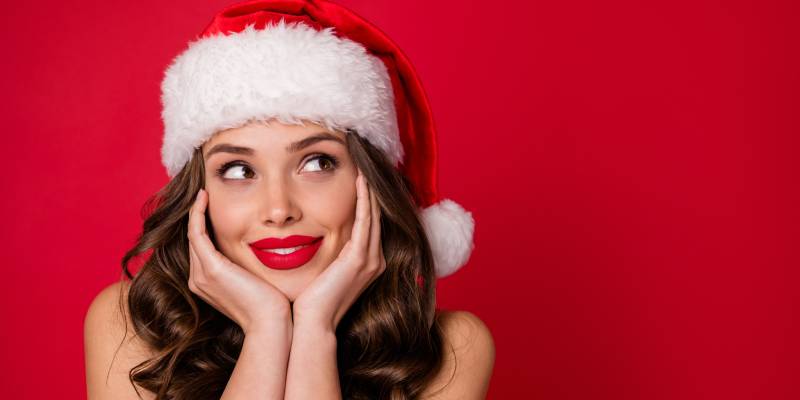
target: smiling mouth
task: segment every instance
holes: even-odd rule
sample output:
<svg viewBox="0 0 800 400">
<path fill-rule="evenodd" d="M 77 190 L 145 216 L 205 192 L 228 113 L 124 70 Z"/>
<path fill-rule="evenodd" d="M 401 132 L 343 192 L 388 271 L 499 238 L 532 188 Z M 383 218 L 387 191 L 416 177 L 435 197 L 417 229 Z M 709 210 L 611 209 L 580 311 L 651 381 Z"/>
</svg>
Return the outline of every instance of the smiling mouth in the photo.
<svg viewBox="0 0 800 400">
<path fill-rule="evenodd" d="M 308 244 L 287 248 L 265 249 L 259 249 L 260 251 L 277 254 L 284 255 L 290 254 L 296 251 L 309 246 L 315 243 L 316 241 L 313 242 Z"/>
<path fill-rule="evenodd" d="M 315 256 L 322 244 L 323 237 L 322 236 L 306 244 L 291 247 L 279 248 L 261 248 L 251 245 L 252 250 L 261 263 L 270 268 L 282 270 L 297 268 L 307 263 Z"/>
</svg>

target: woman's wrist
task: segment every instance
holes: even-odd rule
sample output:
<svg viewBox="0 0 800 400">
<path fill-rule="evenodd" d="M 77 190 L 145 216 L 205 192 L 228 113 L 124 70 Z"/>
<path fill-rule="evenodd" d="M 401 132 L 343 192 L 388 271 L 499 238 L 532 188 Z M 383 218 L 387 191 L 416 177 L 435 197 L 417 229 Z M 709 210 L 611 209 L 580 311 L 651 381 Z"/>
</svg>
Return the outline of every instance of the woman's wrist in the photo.
<svg viewBox="0 0 800 400">
<path fill-rule="evenodd" d="M 251 399 L 255 398 L 274 399 L 283 399 L 285 395 L 285 387 L 287 372 L 287 367 L 292 344 L 292 324 L 291 319 L 286 320 L 276 319 L 269 323 L 261 322 L 245 332 L 244 342 L 233 372 L 224 391 L 222 399 Z"/>
<path fill-rule="evenodd" d="M 316 322 L 312 320 L 298 320 L 296 319 L 293 324 L 292 336 L 294 340 L 300 339 L 310 341 L 310 342 L 319 341 L 320 345 L 332 342 L 335 347 L 336 339 L 335 329 L 329 324 Z"/>
<path fill-rule="evenodd" d="M 293 324 L 295 329 L 300 329 L 304 331 L 309 331 L 331 333 L 335 333 L 336 328 L 332 319 L 324 317 L 315 312 L 304 312 L 300 307 L 294 307 L 292 310 L 293 318 L 292 316 Z"/>
<path fill-rule="evenodd" d="M 262 318 L 253 322 L 250 326 L 243 328 L 244 333 L 246 337 L 254 336 L 269 337 L 273 337 L 277 335 L 285 335 L 291 338 L 293 325 L 291 310 L 289 309 L 282 312 L 277 312 L 269 314 L 270 317 Z"/>
<path fill-rule="evenodd" d="M 333 321 L 326 321 L 325 319 L 317 318 L 313 318 L 298 313 L 294 313 L 293 323 L 295 329 L 304 332 L 331 333 L 336 334 L 336 329 L 333 325 Z"/>
</svg>

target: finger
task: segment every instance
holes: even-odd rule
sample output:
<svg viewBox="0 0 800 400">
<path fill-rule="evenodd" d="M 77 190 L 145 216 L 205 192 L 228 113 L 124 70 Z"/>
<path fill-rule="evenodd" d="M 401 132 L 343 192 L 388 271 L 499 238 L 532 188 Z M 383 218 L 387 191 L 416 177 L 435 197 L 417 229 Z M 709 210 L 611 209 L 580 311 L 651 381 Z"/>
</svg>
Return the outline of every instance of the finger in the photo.
<svg viewBox="0 0 800 400">
<path fill-rule="evenodd" d="M 220 255 L 213 245 L 207 233 L 205 221 L 205 213 L 208 202 L 208 194 L 204 189 L 200 189 L 193 205 L 190 210 L 188 234 L 190 242 L 194 247 L 196 254 L 200 261 L 199 266 L 204 269 L 212 263 L 218 261 Z"/>
<path fill-rule="evenodd" d="M 356 179 L 357 193 L 356 213 L 351 242 L 352 250 L 359 254 L 366 254 L 368 237 L 370 224 L 369 195 L 365 178 L 362 174 Z"/>
<path fill-rule="evenodd" d="M 201 262 L 191 243 L 190 243 L 189 247 L 190 255 L 190 263 L 189 280 L 193 285 L 195 289 L 196 294 L 200 295 L 204 298 L 207 297 L 206 293 L 203 289 L 202 284 L 205 281 L 204 270 Z"/>
<path fill-rule="evenodd" d="M 199 233 L 205 233 L 205 223 L 204 219 L 198 217 L 203 215 L 207 206 L 207 192 L 201 188 L 197 193 L 194 201 L 189 211 L 189 221 L 190 233 L 194 232 Z"/>
<path fill-rule="evenodd" d="M 191 281 L 196 285 L 200 279 L 197 278 L 203 278 L 203 274 L 204 272 L 202 264 L 191 242 L 189 245 L 190 261 L 189 276 L 189 280 Z"/>
<path fill-rule="evenodd" d="M 232 318 L 218 302 L 214 301 L 212 297 L 203 289 L 202 285 L 197 285 L 195 281 L 194 287 L 196 291 L 192 291 L 199 296 L 203 300 L 230 319 Z M 199 258 L 194 250 L 192 245 L 190 244 L 189 248 L 190 256 L 190 275 L 189 280 L 196 279 L 198 271 L 194 268 L 201 268 L 201 264 Z M 202 269 L 200 269 L 199 273 L 202 273 Z"/>
<path fill-rule="evenodd" d="M 380 219 L 381 212 L 376 195 L 372 192 L 371 188 L 369 188 L 371 203 L 370 212 L 371 210 L 371 220 L 369 244 L 369 251 L 368 255 L 370 260 L 379 261 L 378 259 L 380 247 L 380 236 L 381 232 Z"/>
<path fill-rule="evenodd" d="M 195 252 L 191 243 L 190 241 L 188 248 L 189 247 L 190 264 L 189 273 L 189 279 L 191 280 L 195 272 L 194 273 L 195 268 L 197 268 L 200 261 Z"/>
<path fill-rule="evenodd" d="M 218 255 L 222 255 L 216 249 L 207 234 L 205 226 L 205 212 L 208 202 L 208 194 L 204 189 L 200 189 L 193 205 L 190 210 L 189 225 L 190 281 L 194 278 L 195 293 L 204 301 L 231 320 L 235 319 L 216 301 L 204 289 L 203 285 L 198 283 L 204 282 L 206 278 L 207 263 L 214 262 Z"/>
</svg>

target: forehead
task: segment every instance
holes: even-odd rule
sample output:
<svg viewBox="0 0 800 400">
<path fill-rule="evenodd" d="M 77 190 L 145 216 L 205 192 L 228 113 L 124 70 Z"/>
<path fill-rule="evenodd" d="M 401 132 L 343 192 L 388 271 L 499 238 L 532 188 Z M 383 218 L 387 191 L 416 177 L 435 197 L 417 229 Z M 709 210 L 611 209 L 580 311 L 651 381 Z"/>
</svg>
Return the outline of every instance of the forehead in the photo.
<svg viewBox="0 0 800 400">
<path fill-rule="evenodd" d="M 260 144 L 285 144 L 299 140 L 316 133 L 325 132 L 331 133 L 344 140 L 346 135 L 342 132 L 328 129 L 321 125 L 310 121 L 303 121 L 304 125 L 286 124 L 276 120 L 271 120 L 267 121 L 251 121 L 239 127 L 222 130 L 217 132 L 201 146 L 204 151 L 218 143 L 232 143 L 243 145 L 250 145 L 254 147 Z"/>
</svg>

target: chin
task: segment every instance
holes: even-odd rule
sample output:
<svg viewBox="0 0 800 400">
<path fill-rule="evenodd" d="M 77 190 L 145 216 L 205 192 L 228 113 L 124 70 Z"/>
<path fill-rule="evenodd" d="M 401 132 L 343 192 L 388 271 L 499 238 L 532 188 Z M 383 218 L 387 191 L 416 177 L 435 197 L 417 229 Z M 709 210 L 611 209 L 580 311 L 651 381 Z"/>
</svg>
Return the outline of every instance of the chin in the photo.
<svg viewBox="0 0 800 400">
<path fill-rule="evenodd" d="M 294 302 L 297 298 L 301 292 L 301 291 L 293 289 L 288 289 L 288 290 L 281 288 L 279 288 L 284 295 L 288 299 L 290 303 L 294 303 Z"/>
<path fill-rule="evenodd" d="M 319 274 L 317 271 L 304 271 L 303 273 L 299 273 L 295 275 L 290 273 L 285 276 L 282 276 L 279 281 L 266 280 L 275 287 L 287 298 L 289 302 L 293 303 Z"/>
<path fill-rule="evenodd" d="M 291 304 L 293 304 L 298 297 L 299 297 L 303 290 L 303 289 L 308 286 L 306 285 L 300 288 L 293 288 L 287 289 L 279 288 L 280 292 L 281 291 Z"/>
</svg>

